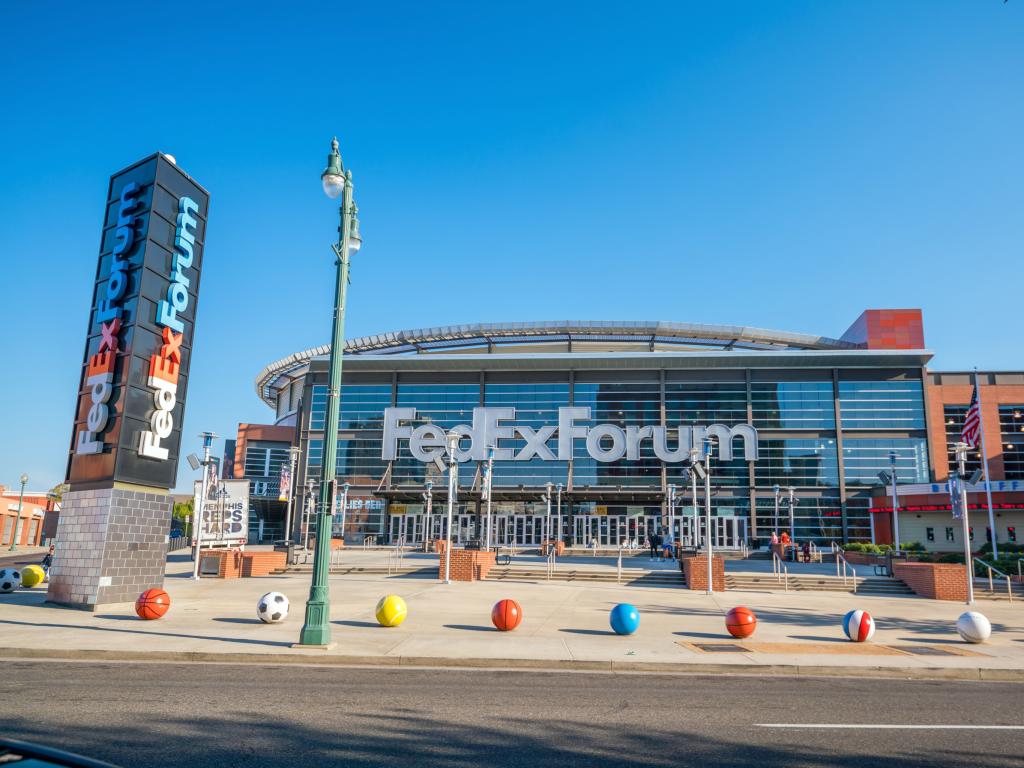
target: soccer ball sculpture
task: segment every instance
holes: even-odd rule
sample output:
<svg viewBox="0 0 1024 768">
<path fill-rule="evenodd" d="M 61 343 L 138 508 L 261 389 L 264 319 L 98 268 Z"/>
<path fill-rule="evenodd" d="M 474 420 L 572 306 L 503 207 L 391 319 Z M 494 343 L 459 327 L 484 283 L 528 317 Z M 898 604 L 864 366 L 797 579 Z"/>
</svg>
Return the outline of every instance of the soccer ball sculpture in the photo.
<svg viewBox="0 0 1024 768">
<path fill-rule="evenodd" d="M 958 619 L 956 626 L 958 632 L 963 640 L 969 643 L 975 644 L 984 642 L 991 636 L 991 625 L 988 619 L 982 613 L 971 611 L 963 613 Z"/>
<path fill-rule="evenodd" d="M 375 611 L 375 615 L 378 622 L 381 626 L 388 627 L 396 627 L 402 624 L 408 615 L 408 610 L 405 601 L 400 597 L 396 595 L 387 595 L 378 601 Z"/>
<path fill-rule="evenodd" d="M 18 569 L 12 568 L 0 569 L 0 593 L 9 593 L 14 591 L 17 587 L 21 585 L 22 579 L 22 574 Z"/>
<path fill-rule="evenodd" d="M 44 582 L 46 574 L 42 567 L 38 565 L 28 565 L 21 571 L 21 583 L 23 587 L 29 588 L 34 587 Z"/>
<path fill-rule="evenodd" d="M 257 606 L 257 615 L 260 620 L 265 623 L 279 623 L 283 621 L 287 618 L 289 610 L 289 601 L 287 597 L 279 592 L 270 592 L 263 595 L 259 600 Z"/>
<path fill-rule="evenodd" d="M 523 612 L 521 607 L 515 600 L 509 599 L 502 599 L 493 606 L 491 616 L 492 622 L 499 631 L 510 631 L 515 629 L 520 623 L 523 617 Z"/>
<path fill-rule="evenodd" d="M 738 606 L 727 612 L 726 619 L 726 627 L 728 632 L 735 638 L 742 639 L 750 637 L 755 631 L 757 624 L 756 616 L 748 607 Z"/>
<path fill-rule="evenodd" d="M 135 607 L 136 612 L 139 617 L 144 620 L 153 620 L 158 619 L 165 615 L 169 609 L 170 605 L 170 597 L 164 590 L 157 588 L 152 588 L 141 593 L 136 602 Z"/>
<path fill-rule="evenodd" d="M 636 607 L 630 604 L 618 604 L 610 611 L 609 618 L 609 622 L 611 627 L 616 634 L 623 635 L 630 635 L 637 631 L 640 621 L 640 615 Z"/>
<path fill-rule="evenodd" d="M 847 613 L 843 619 L 843 628 L 849 639 L 855 642 L 865 642 L 871 639 L 875 631 L 875 622 L 868 612 L 861 610 L 854 610 Z"/>
</svg>

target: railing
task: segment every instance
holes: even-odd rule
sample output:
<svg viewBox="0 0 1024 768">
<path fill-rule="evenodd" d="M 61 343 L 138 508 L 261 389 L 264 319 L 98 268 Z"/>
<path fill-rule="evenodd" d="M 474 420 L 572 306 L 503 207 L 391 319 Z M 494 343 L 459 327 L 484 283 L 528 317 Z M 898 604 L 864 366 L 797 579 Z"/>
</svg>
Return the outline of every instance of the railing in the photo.
<svg viewBox="0 0 1024 768">
<path fill-rule="evenodd" d="M 363 538 L 362 545 L 364 549 L 373 547 L 376 543 L 376 535 L 368 535 Z"/>
<path fill-rule="evenodd" d="M 993 572 L 1006 580 L 1006 584 L 1008 597 L 1008 601 L 1012 602 L 1013 597 L 1012 584 L 1010 577 L 987 562 L 979 558 L 975 557 L 973 561 L 987 568 L 988 572 L 989 590 L 994 594 Z M 1020 562 L 1018 559 L 1018 568 L 1020 568 Z"/>
<path fill-rule="evenodd" d="M 405 536 L 399 536 L 393 548 L 388 551 L 387 566 L 389 576 L 400 571 L 403 565 L 404 560 Z"/>
<path fill-rule="evenodd" d="M 553 545 L 549 545 L 549 548 L 546 560 L 546 580 L 550 581 L 555 572 L 556 564 L 556 550 Z"/>
<path fill-rule="evenodd" d="M 772 557 L 773 575 L 775 575 L 779 583 L 783 583 L 786 592 L 789 592 L 788 575 L 788 569 L 787 567 L 777 553 L 773 552 Z"/>
<path fill-rule="evenodd" d="M 857 593 L 857 578 L 856 569 L 848 562 L 844 556 L 838 552 L 835 552 L 837 577 L 842 575 L 844 587 L 847 587 L 848 571 L 852 574 L 853 592 Z M 840 562 L 842 571 L 840 575 Z"/>
<path fill-rule="evenodd" d="M 185 536 L 171 536 L 169 537 L 167 553 L 168 553 L 191 547 L 191 542 L 189 537 Z"/>
<path fill-rule="evenodd" d="M 622 573 L 622 554 L 623 550 L 621 546 L 618 548 L 617 567 L 617 584 L 621 585 Z"/>
</svg>

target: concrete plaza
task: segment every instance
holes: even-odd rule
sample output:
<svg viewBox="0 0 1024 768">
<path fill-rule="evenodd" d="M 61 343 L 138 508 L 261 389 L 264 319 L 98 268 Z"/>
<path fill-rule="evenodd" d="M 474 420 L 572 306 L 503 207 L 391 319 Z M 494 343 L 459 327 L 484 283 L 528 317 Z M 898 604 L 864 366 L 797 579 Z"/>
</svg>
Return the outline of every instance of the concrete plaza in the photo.
<svg viewBox="0 0 1024 768">
<path fill-rule="evenodd" d="M 91 613 L 47 605 L 43 588 L 0 595 L 0 655 L 146 659 L 243 660 L 288 663 L 529 667 L 697 672 L 712 669 L 763 674 L 899 674 L 1024 680 L 1024 616 L 1018 603 L 979 601 L 976 607 L 993 622 L 993 638 L 983 645 L 965 645 L 955 631 L 955 621 L 966 605 L 911 597 L 871 597 L 842 593 L 724 592 L 710 596 L 678 587 L 630 587 L 607 584 L 505 581 L 443 584 L 428 576 L 348 573 L 331 577 L 331 622 L 336 647 L 328 651 L 291 648 L 298 636 L 310 579 L 308 572 L 231 580 L 191 580 L 191 562 L 178 553 L 169 560 L 165 587 L 173 599 L 171 611 L 159 621 L 142 622 L 129 603 Z M 867 609 L 876 619 L 877 633 L 869 644 L 847 642 L 839 622 L 845 612 L 855 608 Z M 281 591 L 291 600 L 291 615 L 281 624 L 265 625 L 256 618 L 256 600 L 267 591 Z M 515 632 L 500 633 L 490 625 L 490 606 L 503 597 L 515 598 L 523 607 L 525 620 Z M 724 614 L 735 605 L 747 605 L 758 615 L 758 629 L 752 638 L 738 642 L 725 633 Z M 400 628 L 381 628 L 374 619 L 374 606 L 381 596 L 394 593 L 408 601 L 409 617 Z M 616 636 L 607 625 L 608 610 L 618 602 L 632 602 L 641 612 L 641 626 L 633 636 Z M 376 562 L 380 554 L 351 555 L 350 562 Z M 651 565 L 645 557 L 634 565 Z"/>
</svg>

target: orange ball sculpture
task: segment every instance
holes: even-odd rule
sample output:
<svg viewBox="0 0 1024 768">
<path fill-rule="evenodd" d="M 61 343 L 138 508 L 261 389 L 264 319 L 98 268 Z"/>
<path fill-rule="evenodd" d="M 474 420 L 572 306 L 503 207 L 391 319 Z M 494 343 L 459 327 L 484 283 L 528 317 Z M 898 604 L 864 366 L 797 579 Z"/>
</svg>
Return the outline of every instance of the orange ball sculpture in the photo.
<svg viewBox="0 0 1024 768">
<path fill-rule="evenodd" d="M 510 631 L 515 629 L 520 623 L 523 616 L 523 612 L 521 607 L 515 600 L 509 599 L 503 599 L 494 605 L 491 616 L 492 622 L 499 631 Z"/>
<path fill-rule="evenodd" d="M 726 627 L 728 631 L 733 637 L 741 639 L 750 637 L 755 631 L 757 624 L 757 620 L 755 614 L 748 608 L 742 606 L 738 606 L 727 612 L 726 619 Z"/>
<path fill-rule="evenodd" d="M 135 607 L 136 612 L 139 617 L 144 620 L 153 620 L 161 618 L 169 610 L 171 601 L 169 596 L 164 590 L 157 588 L 152 588 L 141 593 L 136 602 Z"/>
</svg>

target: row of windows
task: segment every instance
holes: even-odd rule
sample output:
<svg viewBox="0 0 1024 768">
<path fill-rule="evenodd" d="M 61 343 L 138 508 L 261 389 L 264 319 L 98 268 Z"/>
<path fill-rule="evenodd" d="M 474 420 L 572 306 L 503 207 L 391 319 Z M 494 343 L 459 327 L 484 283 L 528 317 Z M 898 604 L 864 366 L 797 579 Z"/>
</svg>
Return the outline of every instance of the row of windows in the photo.
<svg viewBox="0 0 1024 768">
<path fill-rule="evenodd" d="M 490 406 L 511 406 L 549 424 L 559 407 L 571 405 L 591 407 L 595 421 L 628 424 L 661 424 L 661 393 L 657 383 L 577 383 L 570 403 L 569 383 L 541 383 L 537 384 L 484 384 L 484 404 Z M 893 381 L 889 382 L 839 382 L 839 405 L 845 429 L 924 429 L 923 390 L 919 381 Z M 749 407 L 754 425 L 762 429 L 835 429 L 833 386 L 831 381 L 812 382 L 752 382 Z M 745 382 L 665 382 L 665 410 L 668 423 L 745 423 L 748 419 L 747 391 Z M 446 427 L 471 421 L 473 407 L 480 406 L 480 384 L 399 384 L 396 405 L 417 408 L 421 423 L 434 422 Z M 341 429 L 380 428 L 383 410 L 392 404 L 391 385 L 346 384 L 342 388 Z M 310 429 L 323 429 L 326 406 L 326 386 L 312 387 Z"/>
</svg>

